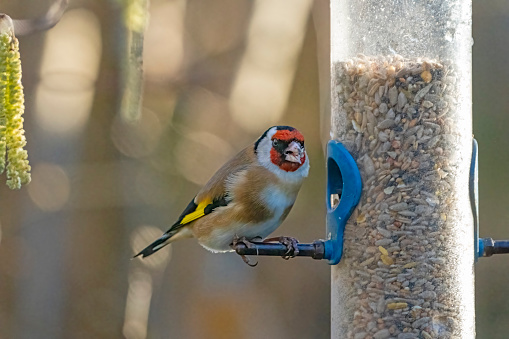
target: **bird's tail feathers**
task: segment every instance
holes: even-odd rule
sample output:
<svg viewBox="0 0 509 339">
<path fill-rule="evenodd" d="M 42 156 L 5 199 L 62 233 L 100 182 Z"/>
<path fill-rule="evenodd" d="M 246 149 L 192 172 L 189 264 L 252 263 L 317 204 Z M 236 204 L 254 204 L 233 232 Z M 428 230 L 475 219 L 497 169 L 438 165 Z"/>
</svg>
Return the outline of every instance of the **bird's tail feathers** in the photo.
<svg viewBox="0 0 509 339">
<path fill-rule="evenodd" d="M 135 258 L 141 255 L 143 259 L 144 258 L 147 257 L 161 249 L 170 243 L 169 239 L 174 235 L 177 233 L 175 232 L 169 232 L 165 233 L 158 239 L 141 251 L 132 258 Z"/>
</svg>

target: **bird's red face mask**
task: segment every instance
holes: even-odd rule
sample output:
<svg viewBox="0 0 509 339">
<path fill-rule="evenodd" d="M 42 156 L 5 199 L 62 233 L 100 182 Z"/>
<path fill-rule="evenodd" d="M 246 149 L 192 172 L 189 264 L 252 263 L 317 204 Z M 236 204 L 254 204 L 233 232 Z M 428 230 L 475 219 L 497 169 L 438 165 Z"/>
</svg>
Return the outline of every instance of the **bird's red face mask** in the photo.
<svg viewBox="0 0 509 339">
<path fill-rule="evenodd" d="M 270 153 L 272 163 L 273 163 L 285 171 L 289 172 L 293 172 L 300 168 L 306 162 L 306 156 L 304 146 L 304 139 L 301 133 L 296 130 L 279 130 L 272 136 L 272 147 Z"/>
</svg>

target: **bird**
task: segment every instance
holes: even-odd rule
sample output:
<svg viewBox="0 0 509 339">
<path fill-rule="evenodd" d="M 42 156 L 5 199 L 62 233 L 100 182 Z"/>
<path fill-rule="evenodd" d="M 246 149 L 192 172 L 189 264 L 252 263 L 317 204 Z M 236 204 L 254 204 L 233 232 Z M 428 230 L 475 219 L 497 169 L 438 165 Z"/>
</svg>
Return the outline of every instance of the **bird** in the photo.
<svg viewBox="0 0 509 339">
<path fill-rule="evenodd" d="M 186 238 L 196 238 L 199 244 L 206 249 L 215 253 L 231 252 L 239 242 L 250 246 L 254 240 L 261 240 L 265 242 L 278 240 L 286 245 L 288 250 L 285 260 L 298 254 L 297 240 L 290 237 L 266 238 L 278 228 L 288 215 L 294 204 L 304 179 L 308 176 L 310 166 L 304 143 L 304 137 L 296 128 L 289 126 L 273 126 L 268 129 L 252 144 L 242 150 L 218 170 L 191 201 L 176 221 L 164 234 L 133 257 L 148 257 L 170 243 Z M 248 265 L 253 266 L 246 257 L 241 257 Z"/>
</svg>

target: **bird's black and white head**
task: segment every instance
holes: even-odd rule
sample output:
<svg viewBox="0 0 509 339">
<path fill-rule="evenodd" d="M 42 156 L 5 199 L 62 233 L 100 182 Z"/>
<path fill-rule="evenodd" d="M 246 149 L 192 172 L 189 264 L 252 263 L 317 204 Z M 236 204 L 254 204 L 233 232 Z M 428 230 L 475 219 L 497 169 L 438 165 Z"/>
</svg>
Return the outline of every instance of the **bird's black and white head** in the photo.
<svg viewBox="0 0 509 339">
<path fill-rule="evenodd" d="M 309 160 L 304 145 L 304 136 L 296 129 L 289 126 L 275 126 L 268 129 L 255 143 L 255 150 L 259 163 L 278 175 L 279 176 L 291 180 L 300 179 L 307 176 L 309 171 Z"/>
</svg>

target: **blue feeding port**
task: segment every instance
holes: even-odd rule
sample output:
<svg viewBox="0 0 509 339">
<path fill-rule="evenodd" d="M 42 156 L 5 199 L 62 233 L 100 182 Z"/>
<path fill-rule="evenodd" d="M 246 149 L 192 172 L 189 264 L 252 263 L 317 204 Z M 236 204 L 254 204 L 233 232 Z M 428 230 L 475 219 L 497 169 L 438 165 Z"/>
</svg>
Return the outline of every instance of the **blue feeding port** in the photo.
<svg viewBox="0 0 509 339">
<path fill-rule="evenodd" d="M 356 206 L 359 202 L 362 191 L 362 183 L 360 173 L 357 164 L 351 155 L 339 141 L 330 140 L 327 146 L 327 191 L 326 195 L 327 213 L 327 231 L 326 235 L 324 259 L 327 259 L 330 265 L 337 265 L 341 259 L 343 250 L 343 239 L 346 224 Z"/>
</svg>

